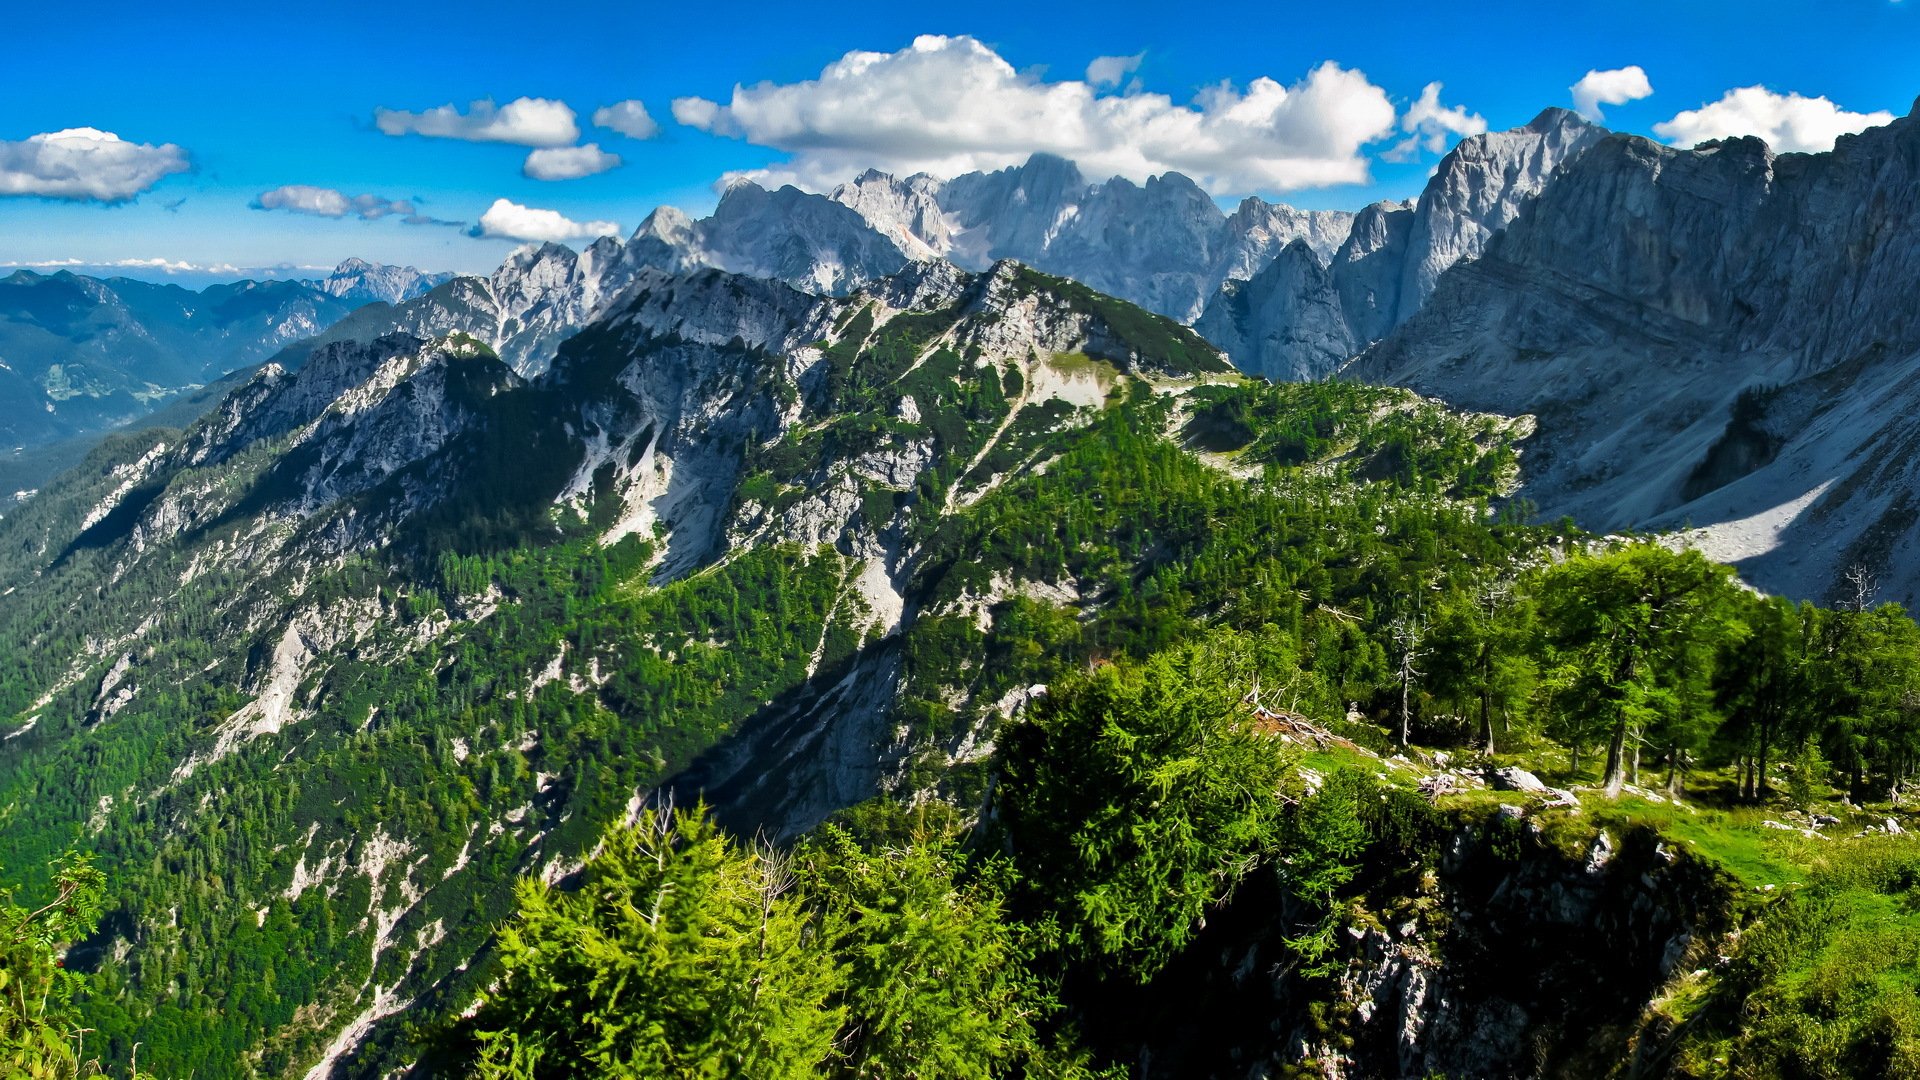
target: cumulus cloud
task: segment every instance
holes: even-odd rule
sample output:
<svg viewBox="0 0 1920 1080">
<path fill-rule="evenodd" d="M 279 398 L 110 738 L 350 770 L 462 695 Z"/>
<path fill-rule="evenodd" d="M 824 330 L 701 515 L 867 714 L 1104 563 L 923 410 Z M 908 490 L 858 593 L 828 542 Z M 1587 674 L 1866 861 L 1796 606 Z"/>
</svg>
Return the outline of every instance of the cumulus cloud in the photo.
<svg viewBox="0 0 1920 1080">
<path fill-rule="evenodd" d="M 1713 139 L 1758 135 L 1776 152 L 1820 152 L 1831 150 L 1839 136 L 1890 123 L 1895 118 L 1891 112 L 1858 113 L 1846 111 L 1825 97 L 1808 98 L 1796 93 L 1781 95 L 1757 85 L 1728 91 L 1720 100 L 1693 110 L 1683 111 L 1670 120 L 1653 125 L 1657 135 L 1675 145 L 1690 146 Z"/>
<path fill-rule="evenodd" d="M 897 53 L 851 52 L 825 67 L 818 78 L 795 83 L 736 86 L 727 104 L 692 97 L 674 100 L 672 114 L 683 125 L 789 152 L 793 158 L 767 178 L 820 189 L 870 166 L 900 173 L 924 171 L 944 176 L 1017 164 L 1039 150 L 1071 158 L 1093 176 L 1120 175 L 1136 180 L 1171 170 L 1183 172 L 1217 194 L 1288 190 L 1368 181 L 1369 164 L 1363 148 L 1393 132 L 1398 115 L 1386 93 L 1361 73 L 1327 61 L 1290 86 L 1270 78 L 1256 78 L 1243 90 L 1224 83 L 1203 91 L 1188 105 L 1158 93 L 1101 93 L 1090 81 L 1052 81 L 1021 71 L 972 37 L 922 36 Z"/>
<path fill-rule="evenodd" d="M 622 159 L 617 155 L 605 152 L 596 144 L 590 143 L 581 146 L 537 149 L 530 152 L 523 166 L 523 175 L 533 179 L 547 181 L 573 179 L 605 172 L 622 164 Z"/>
<path fill-rule="evenodd" d="M 1445 150 L 1450 137 L 1461 137 L 1485 133 L 1489 125 L 1480 114 L 1469 114 L 1463 106 L 1445 107 L 1439 102 L 1443 83 L 1431 82 L 1424 87 L 1422 94 L 1400 119 L 1400 126 L 1407 136 L 1381 155 L 1389 161 L 1412 161 L 1422 152 L 1439 153 Z"/>
<path fill-rule="evenodd" d="M 560 242 L 593 238 L 622 232 L 620 226 L 612 221 L 576 222 L 553 210 L 526 207 L 502 198 L 496 200 L 470 232 L 471 236 L 535 242 Z"/>
<path fill-rule="evenodd" d="M 651 139 L 658 135 L 659 127 L 642 102 L 635 100 L 626 100 L 596 110 L 592 117 L 593 124 L 637 140 Z"/>
<path fill-rule="evenodd" d="M 400 215 L 404 224 L 458 226 L 465 223 L 441 220 L 421 214 L 412 200 L 398 200 L 372 194 L 348 195 L 335 189 L 296 184 L 283 186 L 259 194 L 250 205 L 255 209 L 282 211 L 336 219 L 351 215 L 362 220 L 373 221 L 392 215 Z"/>
<path fill-rule="evenodd" d="M 1590 121 L 1599 122 L 1604 119 L 1600 105 L 1619 105 L 1646 98 L 1654 92 L 1644 70 L 1638 64 L 1621 68 L 1606 70 L 1590 70 L 1577 82 L 1570 87 L 1575 111 Z"/>
<path fill-rule="evenodd" d="M 409 134 L 481 142 L 497 142 L 533 147 L 557 147 L 574 143 L 580 135 L 574 111 L 562 101 L 523 97 L 497 107 L 491 99 L 473 100 L 464 114 L 451 104 L 417 113 L 381 108 L 375 110 L 376 127 L 385 134 L 396 136 Z"/>
<path fill-rule="evenodd" d="M 1086 81 L 1094 87 L 1117 87 L 1130 75 L 1137 71 L 1144 57 L 1144 53 L 1128 56 L 1101 56 L 1090 62 L 1086 70 Z"/>
<path fill-rule="evenodd" d="M 138 144 L 121 139 L 118 135 L 92 128 L 73 128 L 31 136 L 21 141 L 0 141 L 0 195 L 27 196 L 120 203 L 144 192 L 166 176 L 189 169 L 188 153 L 175 144 Z"/>
</svg>

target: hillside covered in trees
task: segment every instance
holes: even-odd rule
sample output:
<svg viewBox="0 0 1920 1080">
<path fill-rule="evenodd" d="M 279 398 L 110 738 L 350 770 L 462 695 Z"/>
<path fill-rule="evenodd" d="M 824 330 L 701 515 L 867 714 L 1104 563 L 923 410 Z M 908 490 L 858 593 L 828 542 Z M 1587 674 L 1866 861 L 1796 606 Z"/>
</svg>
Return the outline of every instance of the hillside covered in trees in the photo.
<svg viewBox="0 0 1920 1080">
<path fill-rule="evenodd" d="M 59 988 L 0 1013 L 0 1036 L 71 1046 L 71 1075 L 380 1075 L 413 1064 L 446 1076 L 1862 1075 L 1920 1070 L 1920 1016 L 1911 1007 L 1920 924 L 1907 901 L 1920 853 L 1906 836 L 1906 784 L 1920 739 L 1920 629 L 1862 580 L 1856 603 L 1825 610 L 1744 589 L 1728 569 L 1652 541 L 1542 524 L 1510 494 L 1524 465 L 1528 419 L 1456 412 L 1403 390 L 1235 377 L 1205 343 L 1169 321 L 1024 268 L 896 282 L 845 300 L 811 298 L 712 271 L 661 282 L 564 346 L 551 371 L 526 381 L 468 338 L 338 347 L 292 374 L 265 372 L 191 429 L 131 434 L 0 524 L 0 822 L 16 923 L 37 943 L 6 969 Z M 72 923 L 19 922 L 85 872 Z"/>
</svg>

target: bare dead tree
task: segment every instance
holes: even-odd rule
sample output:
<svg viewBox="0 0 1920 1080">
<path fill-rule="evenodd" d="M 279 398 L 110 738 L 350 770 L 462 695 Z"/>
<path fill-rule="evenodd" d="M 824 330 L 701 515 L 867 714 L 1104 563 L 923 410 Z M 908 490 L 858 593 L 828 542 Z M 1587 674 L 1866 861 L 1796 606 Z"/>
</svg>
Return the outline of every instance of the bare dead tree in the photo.
<svg viewBox="0 0 1920 1080">
<path fill-rule="evenodd" d="M 1416 665 L 1428 652 L 1423 646 L 1427 630 L 1426 619 L 1417 616 L 1396 618 L 1390 628 L 1390 636 L 1398 661 L 1398 674 L 1400 685 L 1399 721 L 1397 735 L 1398 746 L 1403 749 L 1409 745 L 1411 691 L 1416 682 L 1425 675 Z"/>
<path fill-rule="evenodd" d="M 1844 602 L 1848 608 L 1856 612 L 1863 612 L 1872 606 L 1877 597 L 1879 587 L 1876 575 L 1863 563 L 1854 563 L 1845 570 L 1844 577 L 1851 593 Z"/>
</svg>

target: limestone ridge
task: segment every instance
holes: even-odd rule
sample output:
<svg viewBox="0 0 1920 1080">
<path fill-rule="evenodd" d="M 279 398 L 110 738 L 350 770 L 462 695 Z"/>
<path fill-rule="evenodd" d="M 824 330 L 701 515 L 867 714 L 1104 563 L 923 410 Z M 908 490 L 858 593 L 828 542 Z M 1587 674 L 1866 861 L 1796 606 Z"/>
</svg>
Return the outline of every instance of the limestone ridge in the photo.
<svg viewBox="0 0 1920 1080">
<path fill-rule="evenodd" d="M 1092 422 L 1118 379 L 1192 384 L 1229 372 L 1225 360 L 1190 331 L 1007 261 L 978 276 L 940 262 L 914 265 L 847 298 L 815 296 L 781 283 L 708 269 L 679 274 L 644 268 L 609 314 L 566 342 L 546 372 L 526 380 L 474 337 L 388 334 L 369 342 L 336 341 L 313 350 L 296 370 L 268 363 L 184 432 L 157 430 L 136 448 L 101 450 L 97 467 L 74 471 L 4 524 L 12 549 L 57 575 L 80 552 L 111 581 L 189 592 L 221 580 L 236 642 L 259 631 L 275 639 L 259 655 L 285 655 L 283 686 L 350 661 L 350 651 L 396 631 L 393 612 L 330 610 L 331 595 L 306 595 L 307 583 L 379 552 L 429 561 L 475 528 L 536 543 L 565 523 L 607 548 L 633 538 L 650 546 L 649 577 L 665 585 L 754 550 L 807 550 L 835 560 L 847 618 L 879 642 L 895 637 L 918 614 L 910 591 L 923 557 L 902 509 L 922 502 L 931 516 L 981 497 L 1013 470 L 1036 467 L 1044 440 Z M 812 704 L 754 728 L 725 756 L 704 761 L 687 785 L 791 833 L 872 792 L 899 764 L 887 722 L 898 687 L 890 649 L 879 648 L 845 687 L 842 672 L 801 696 Z M 243 717 L 187 736 L 173 771 L 182 780 L 305 715 L 287 694 L 271 722 Z M 895 353 L 899 380 L 877 395 L 845 378 L 848 351 L 912 340 L 915 353 Z M 843 747 L 837 756 L 797 755 L 777 777 L 725 763 L 784 759 L 793 739 Z M 982 416 L 950 372 L 963 371 L 1002 394 L 1001 415 Z M 110 614 L 114 639 L 145 634 L 147 611 Z M 452 614 L 473 621 L 502 601 L 496 594 Z M 430 621 L 403 633 L 445 635 L 450 625 Z M 37 570 L 6 584 L 36 588 Z"/>
<path fill-rule="evenodd" d="M 1137 184 L 1122 178 L 1090 183 L 1071 161 L 1040 153 L 1019 167 L 940 180 L 923 174 L 901 178 L 870 170 L 823 197 L 787 186 L 772 192 L 744 180 L 730 184 L 712 215 L 699 221 L 668 207 L 656 211 L 626 240 L 604 237 L 579 252 L 554 244 L 520 249 L 488 278 L 461 278 L 391 309 L 370 309 L 339 327 L 331 337 L 365 341 L 394 330 L 428 337 L 460 330 L 482 339 L 524 376 L 542 371 L 563 339 L 607 311 L 645 268 L 678 273 L 706 267 L 780 282 L 818 295 L 842 295 L 918 263 L 944 260 L 977 273 L 1010 258 L 1182 321 L 1195 321 L 1230 282 L 1238 315 L 1220 314 L 1207 323 L 1236 342 L 1230 351 L 1248 371 L 1317 378 L 1417 310 L 1446 266 L 1477 254 L 1543 188 L 1553 172 L 1604 134 L 1565 110 L 1552 109 L 1524 128 L 1466 139 L 1445 158 L 1418 204 L 1381 203 L 1359 212 L 1303 211 L 1249 197 L 1228 215 L 1191 179 L 1173 172 Z M 1328 270 L 1307 275 L 1294 259 L 1262 276 L 1296 242 Z M 1266 293 L 1303 285 L 1319 293 L 1281 298 Z M 1329 286 L 1345 330 L 1328 321 Z"/>
<path fill-rule="evenodd" d="M 856 210 L 879 230 L 919 257 L 943 257 L 969 269 L 982 270 L 998 259 L 1014 258 L 1047 272 L 1077 279 L 1097 289 L 1185 322 L 1198 316 L 1207 297 L 1225 281 L 1247 279 L 1292 240 L 1302 240 L 1326 259 L 1343 240 L 1354 215 L 1343 211 L 1303 211 L 1250 197 L 1228 216 L 1190 179 L 1173 171 L 1138 185 L 1121 177 L 1091 184 L 1073 163 L 1049 154 L 1036 154 L 1024 165 L 989 173 L 969 173 L 944 182 L 921 174 L 902 179 L 872 170 L 833 191 L 831 198 Z"/>
<path fill-rule="evenodd" d="M 454 277 L 452 273 L 424 273 L 410 266 L 395 266 L 373 263 L 357 258 L 350 258 L 340 263 L 328 277 L 310 283 L 319 291 L 354 304 L 379 302 L 398 303 L 418 297 Z"/>
<path fill-rule="evenodd" d="M 1197 332 L 1232 356 L 1240 369 L 1279 382 L 1318 379 L 1339 367 L 1355 351 L 1353 334 L 1345 318 L 1332 277 L 1303 241 L 1296 240 L 1248 281 L 1227 283 L 1194 326 Z"/>
<path fill-rule="evenodd" d="M 1480 256 L 1491 238 L 1514 221 L 1543 192 L 1558 170 L 1598 142 L 1607 133 L 1563 109 L 1547 109 L 1525 127 L 1466 138 L 1444 157 L 1415 204 L 1376 203 L 1355 215 L 1324 276 L 1307 274 L 1300 268 L 1253 275 L 1244 285 L 1225 285 L 1208 300 L 1207 310 L 1196 323 L 1224 336 L 1217 340 L 1245 371 L 1307 379 L 1327 375 L 1345 356 L 1329 361 L 1332 352 L 1345 347 L 1347 354 L 1384 336 L 1426 304 L 1441 274 L 1456 263 Z M 1345 330 L 1334 331 L 1327 318 L 1329 301 L 1336 305 Z"/>
<path fill-rule="evenodd" d="M 1766 588 L 1817 598 L 1833 598 L 1847 569 L 1858 564 L 1878 576 L 1883 600 L 1920 598 L 1920 562 L 1913 559 L 1920 478 L 1920 432 L 1911 419 L 1920 403 L 1920 316 L 1910 298 L 1920 271 L 1920 119 L 1911 116 L 1840 140 L 1831 153 L 1774 155 L 1757 139 L 1733 139 L 1681 151 L 1633 136 L 1608 136 L 1575 160 L 1474 260 L 1442 274 L 1427 307 L 1344 371 L 1349 377 L 1391 381 L 1439 394 L 1460 405 L 1539 414 L 1541 435 L 1528 467 L 1526 492 L 1548 514 L 1570 513 L 1590 528 L 1703 526 L 1694 539 Z"/>
</svg>

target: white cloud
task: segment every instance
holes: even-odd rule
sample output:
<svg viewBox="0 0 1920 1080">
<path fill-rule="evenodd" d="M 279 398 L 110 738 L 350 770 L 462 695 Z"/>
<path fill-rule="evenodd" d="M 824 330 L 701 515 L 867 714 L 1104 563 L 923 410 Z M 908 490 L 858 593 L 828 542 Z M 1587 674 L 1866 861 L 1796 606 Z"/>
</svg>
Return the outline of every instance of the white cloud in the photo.
<svg viewBox="0 0 1920 1080">
<path fill-rule="evenodd" d="M 1086 70 L 1086 81 L 1094 87 L 1117 87 L 1130 75 L 1137 71 L 1144 57 L 1144 53 L 1128 56 L 1101 56 L 1090 62 Z"/>
<path fill-rule="evenodd" d="M 1856 113 L 1846 111 L 1825 97 L 1806 98 L 1795 92 L 1783 96 L 1758 85 L 1728 91 L 1720 100 L 1693 110 L 1683 111 L 1669 121 L 1654 124 L 1654 132 L 1674 145 L 1689 146 L 1715 139 L 1758 135 L 1776 152 L 1820 152 L 1831 150 L 1839 136 L 1890 123 L 1895 118 L 1891 112 Z"/>
<path fill-rule="evenodd" d="M 491 98 L 473 101 L 464 115 L 452 104 L 417 113 L 381 108 L 375 111 L 376 126 L 386 134 L 396 136 L 408 134 L 482 142 L 500 142 L 532 147 L 564 146 L 575 142 L 580 134 L 574 111 L 562 101 L 523 97 L 497 108 Z"/>
<path fill-rule="evenodd" d="M 255 209 L 276 210 L 333 218 L 339 218 L 352 214 L 364 220 L 374 220 L 396 213 L 410 215 L 416 211 L 410 202 L 369 194 L 349 196 L 337 190 L 307 185 L 286 185 L 257 195 L 252 204 Z"/>
<path fill-rule="evenodd" d="M 673 116 L 684 125 L 792 153 L 773 178 L 819 189 L 871 166 L 899 173 L 923 171 L 945 176 L 1018 164 L 1038 150 L 1073 159 L 1091 176 L 1121 175 L 1137 181 L 1170 170 L 1182 171 L 1216 194 L 1288 190 L 1368 181 L 1370 167 L 1362 148 L 1393 132 L 1397 114 L 1386 93 L 1360 72 L 1324 62 L 1290 87 L 1270 78 L 1254 79 L 1243 91 L 1226 83 L 1207 89 L 1186 106 L 1155 93 L 1102 94 L 1089 81 L 1051 81 L 1021 71 L 972 37 L 923 36 L 894 53 L 853 52 L 828 65 L 817 79 L 783 85 L 736 86 L 727 104 L 687 97 L 673 101 Z"/>
<path fill-rule="evenodd" d="M 1618 69 L 1590 70 L 1577 82 L 1570 87 L 1575 111 L 1590 121 L 1599 122 L 1604 119 L 1600 105 L 1619 105 L 1646 98 L 1654 92 L 1645 71 L 1637 64 Z"/>
<path fill-rule="evenodd" d="M 147 190 L 166 176 L 189 169 L 187 152 L 175 144 L 132 144 L 112 133 L 92 128 L 76 128 L 34 135 L 22 141 L 0 141 L 0 195 L 28 196 L 109 202 L 125 201 Z"/>
<path fill-rule="evenodd" d="M 590 143 L 580 146 L 536 149 L 530 152 L 523 167 L 523 174 L 532 179 L 547 181 L 574 179 L 605 172 L 622 164 L 622 159 L 617 155 L 605 152 L 596 144 Z"/>
<path fill-rule="evenodd" d="M 277 210 L 330 218 L 341 218 L 351 215 L 369 222 L 393 215 L 402 215 L 403 224 L 461 226 L 464 222 L 442 220 L 421 214 L 412 200 L 397 200 L 372 194 L 348 195 L 335 189 L 296 184 L 279 187 L 258 195 L 251 204 L 254 209 Z"/>
<path fill-rule="evenodd" d="M 620 225 L 610 221 L 575 222 L 552 210 L 526 207 L 502 198 L 496 200 L 470 232 L 474 236 L 537 242 L 560 242 L 592 238 L 621 232 Z"/>
<path fill-rule="evenodd" d="M 1441 105 L 1439 96 L 1444 84 L 1432 81 L 1424 87 L 1421 95 L 1400 119 L 1400 127 L 1408 136 L 1381 155 L 1389 161 L 1411 161 L 1423 151 L 1434 153 L 1444 152 L 1450 136 L 1461 137 L 1482 134 L 1487 130 L 1487 123 L 1482 115 L 1468 113 L 1463 106 L 1445 107 Z"/>
<path fill-rule="evenodd" d="M 240 268 L 230 263 L 190 263 L 176 259 L 107 259 L 103 261 L 83 259 L 40 259 L 40 261 L 4 261 L 0 266 L 6 269 L 141 269 L 163 273 L 240 273 Z M 326 269 L 326 267 L 311 267 L 311 269 Z"/>
<path fill-rule="evenodd" d="M 626 100 L 596 110 L 592 117 L 593 124 L 638 140 L 652 139 L 659 134 L 659 127 L 656 121 L 651 117 L 643 103 L 637 100 Z"/>
</svg>

